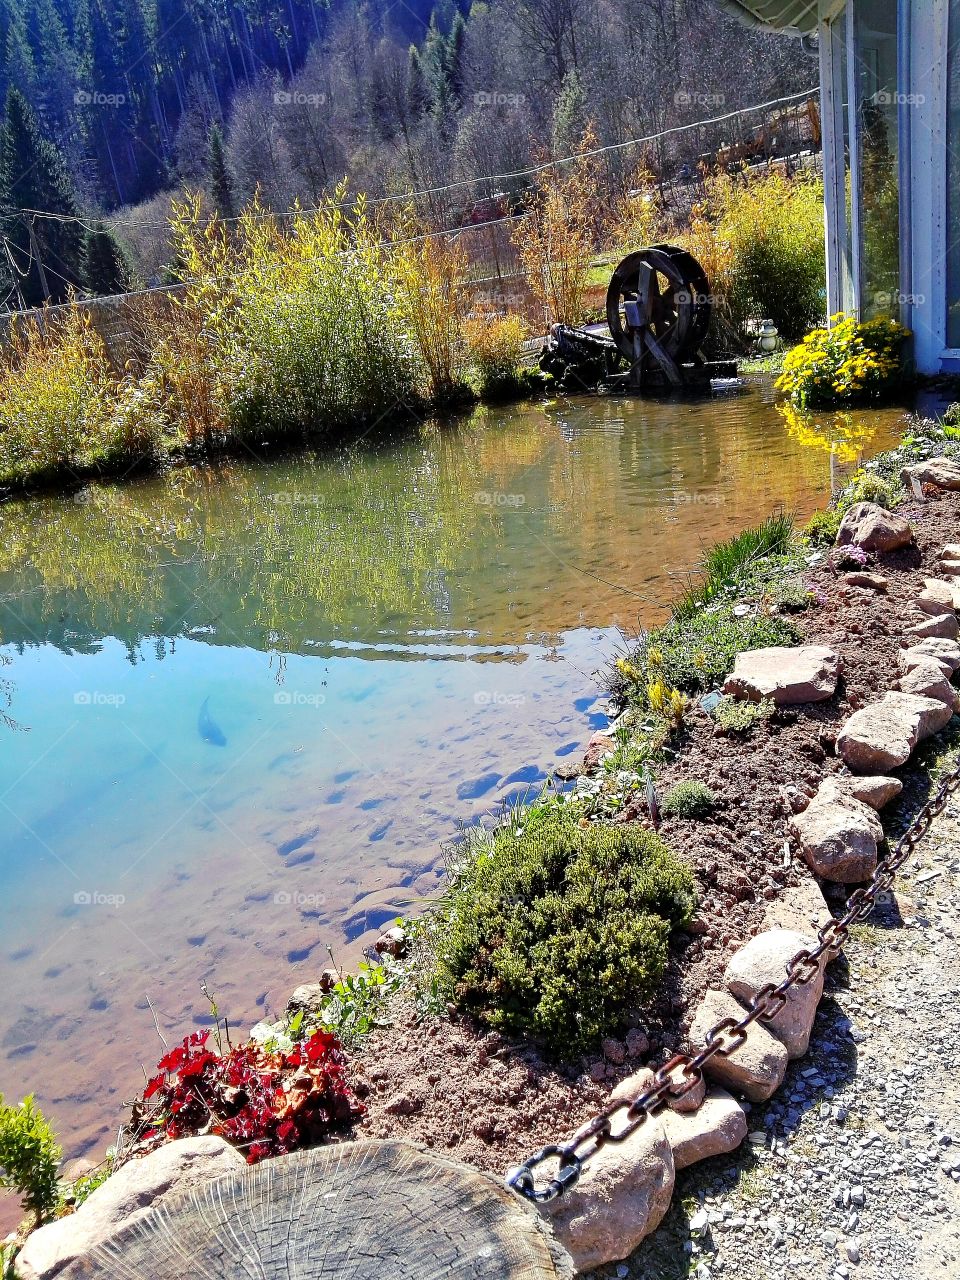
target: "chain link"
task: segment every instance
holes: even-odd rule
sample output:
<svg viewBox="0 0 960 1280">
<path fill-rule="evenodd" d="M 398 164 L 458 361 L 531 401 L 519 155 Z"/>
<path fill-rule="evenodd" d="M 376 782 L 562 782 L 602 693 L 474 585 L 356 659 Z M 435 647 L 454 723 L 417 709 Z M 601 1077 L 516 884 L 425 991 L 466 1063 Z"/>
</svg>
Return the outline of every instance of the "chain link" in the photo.
<svg viewBox="0 0 960 1280">
<path fill-rule="evenodd" d="M 546 1204 L 577 1185 L 584 1163 L 609 1143 L 622 1143 L 672 1100 L 679 1100 L 702 1082 L 704 1066 L 715 1056 L 728 1057 L 746 1042 L 748 1028 L 758 1020 L 770 1021 L 785 1007 L 790 989 L 811 983 L 821 971 L 821 959 L 838 955 L 848 940 L 852 926 L 869 918 L 881 894 L 891 889 L 897 874 L 960 785 L 960 756 L 953 767 L 905 829 L 868 884 L 855 890 L 846 901 L 844 914 L 819 927 L 817 946 L 801 950 L 789 961 L 783 981 L 767 985 L 756 992 L 739 1020 L 729 1016 L 716 1023 L 705 1035 L 703 1048 L 695 1054 L 677 1053 L 656 1072 L 651 1086 L 635 1098 L 613 1101 L 561 1143 L 548 1145 L 508 1172 L 505 1184 L 527 1200 Z M 538 1185 L 535 1171 L 546 1162 L 557 1159 L 557 1172 L 542 1185 Z"/>
</svg>

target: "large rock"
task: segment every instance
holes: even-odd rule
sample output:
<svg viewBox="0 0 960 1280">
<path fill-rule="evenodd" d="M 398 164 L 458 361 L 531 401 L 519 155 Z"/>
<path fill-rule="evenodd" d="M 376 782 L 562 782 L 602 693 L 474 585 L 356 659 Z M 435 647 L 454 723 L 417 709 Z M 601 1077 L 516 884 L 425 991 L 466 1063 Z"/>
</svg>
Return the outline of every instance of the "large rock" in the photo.
<svg viewBox="0 0 960 1280">
<path fill-rule="evenodd" d="M 951 611 L 924 616 L 921 620 L 906 628 L 904 634 L 909 638 L 907 643 L 912 644 L 914 638 L 937 638 L 956 639 L 960 633 L 960 626 L 955 613 Z"/>
<path fill-rule="evenodd" d="M 934 615 L 957 609 L 960 605 L 960 589 L 954 584 L 939 578 L 926 578 L 923 591 L 915 598 L 915 603 L 923 612 Z"/>
<path fill-rule="evenodd" d="M 907 672 L 901 676 L 898 682 L 901 691 L 941 701 L 952 710 L 956 711 L 960 702 L 957 691 L 941 667 L 932 657 L 918 662 Z"/>
<path fill-rule="evenodd" d="M 852 770 L 865 773 L 876 773 L 899 767 L 906 762 L 917 743 L 942 728 L 951 719 L 951 709 L 938 700 L 907 693 L 890 691 L 880 701 L 856 712 L 845 723 L 836 740 L 837 751 Z"/>
<path fill-rule="evenodd" d="M 747 1003 L 766 985 L 781 983 L 786 976 L 788 964 L 797 953 L 816 945 L 816 937 L 790 930 L 776 929 L 758 934 L 736 952 L 728 964 L 725 974 L 725 982 L 729 991 L 742 1002 Z M 793 986 L 787 994 L 785 1007 L 764 1025 L 784 1044 L 790 1059 L 801 1057 L 806 1053 L 817 1007 L 823 988 L 824 975 L 822 959 L 818 974 L 810 982 Z"/>
<path fill-rule="evenodd" d="M 841 783 L 828 778 L 821 786 L 808 807 L 790 820 L 790 826 L 800 842 L 804 857 L 813 871 L 827 880 L 838 883 L 856 883 L 869 879 L 876 869 L 878 845 L 883 840 L 883 829 L 873 809 L 856 798 Z"/>
<path fill-rule="evenodd" d="M 901 479 L 907 485 L 911 479 L 943 489 L 952 490 L 960 489 L 960 464 L 955 458 L 941 457 L 924 460 L 904 467 L 901 473 Z"/>
<path fill-rule="evenodd" d="M 799 704 L 827 699 L 834 694 L 841 667 L 840 659 L 834 650 L 821 644 L 793 647 L 773 647 L 744 651 L 736 656 L 734 670 L 725 681 L 724 692 L 734 697 L 756 701 L 769 697 L 779 706 Z"/>
<path fill-rule="evenodd" d="M 799 884 L 785 887 L 778 891 L 777 897 L 769 903 L 764 913 L 763 924 L 764 929 L 788 929 L 808 935 L 815 934 L 833 918 L 829 908 L 820 889 L 812 876 L 805 876 Z"/>
<path fill-rule="evenodd" d="M 205 1136 L 178 1140 L 164 1145 L 147 1155 L 124 1165 L 86 1199 L 76 1212 L 40 1228 L 29 1237 L 17 1260 L 18 1275 L 24 1280 L 51 1280 L 69 1265 L 112 1237 L 120 1228 L 135 1222 L 168 1196 L 178 1194 L 245 1167 L 247 1163 L 240 1153 L 219 1137 Z"/>
<path fill-rule="evenodd" d="M 782 1083 L 788 1064 L 786 1047 L 759 1022 L 753 1022 L 747 1030 L 745 1042 L 729 1056 L 715 1055 L 705 1064 L 704 1071 L 712 1079 L 755 1102 L 766 1101 Z M 708 990 L 697 1010 L 689 1034 L 691 1045 L 698 1051 L 705 1047 L 707 1034 L 718 1022 L 729 1017 L 741 1019 L 745 1011 L 733 996 L 724 991 Z M 678 1169 L 682 1167 L 675 1145 L 674 1154 Z"/>
<path fill-rule="evenodd" d="M 909 545 L 913 539 L 911 527 L 906 520 L 873 503 L 863 502 L 855 504 L 846 513 L 841 523 L 836 540 L 837 546 L 856 545 L 867 551 L 887 552 Z"/>
<path fill-rule="evenodd" d="M 946 639 L 928 638 L 900 651 L 898 655 L 898 665 L 901 673 L 907 673 L 920 663 L 933 660 L 940 666 L 944 674 L 948 676 L 960 668 L 960 645 L 955 641 Z"/>
<path fill-rule="evenodd" d="M 649 1118 L 622 1143 L 605 1146 L 585 1164 L 578 1186 L 551 1202 L 539 1207 L 549 1221 L 558 1240 L 570 1254 L 578 1271 L 585 1271 L 627 1257 L 648 1234 L 655 1230 L 669 1207 L 675 1180 L 675 1158 L 659 1116 Z"/>
<path fill-rule="evenodd" d="M 707 1091 L 702 1106 L 695 1112 L 684 1114 L 669 1111 L 662 1113 L 663 1126 L 672 1149 L 676 1169 L 681 1170 L 699 1161 L 735 1150 L 747 1135 L 746 1116 L 742 1108 L 731 1095 L 721 1088 L 714 1087 Z"/>
</svg>

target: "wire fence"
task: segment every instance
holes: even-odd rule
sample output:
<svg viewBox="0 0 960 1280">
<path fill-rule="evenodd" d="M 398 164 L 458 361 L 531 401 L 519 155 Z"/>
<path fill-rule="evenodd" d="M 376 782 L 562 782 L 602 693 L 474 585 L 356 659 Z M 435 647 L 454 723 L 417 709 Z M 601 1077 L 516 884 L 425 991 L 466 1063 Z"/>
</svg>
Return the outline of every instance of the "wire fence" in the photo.
<svg viewBox="0 0 960 1280">
<path fill-rule="evenodd" d="M 629 202 L 655 196 L 666 225 L 685 225 L 694 206 L 705 197 L 708 177 L 719 172 L 746 178 L 774 170 L 789 174 L 822 170 L 819 100 L 812 90 L 625 141 L 508 173 L 473 178 L 415 192 L 380 197 L 364 202 L 370 208 L 401 199 L 413 207 L 428 229 L 399 243 L 442 237 L 455 238 L 468 266 L 459 284 L 465 309 L 496 313 L 517 312 L 541 332 L 546 316 L 530 279 L 536 274 L 523 266 L 516 245 L 517 227 L 527 215 L 526 197 L 535 179 L 545 171 L 589 158 L 600 163 L 599 183 L 605 200 L 629 208 Z M 77 297 L 72 301 L 42 308 L 0 310 L 0 321 L 10 325 L 37 318 L 42 324 L 69 309 L 84 308 L 115 361 L 121 365 L 135 354 L 143 317 L 187 288 L 190 281 L 155 285 L 108 297 Z M 32 219 L 64 221 L 63 216 L 40 210 L 21 210 Z M 316 210 L 306 209 L 282 215 L 267 211 L 254 217 L 275 218 L 308 216 Z M 592 266 L 612 265 L 620 255 L 614 251 L 597 255 Z M 602 304 L 603 288 L 598 284 L 587 300 L 592 309 Z M 114 219 L 114 226 L 167 226 Z M 86 227 L 90 219 L 75 219 Z"/>
</svg>

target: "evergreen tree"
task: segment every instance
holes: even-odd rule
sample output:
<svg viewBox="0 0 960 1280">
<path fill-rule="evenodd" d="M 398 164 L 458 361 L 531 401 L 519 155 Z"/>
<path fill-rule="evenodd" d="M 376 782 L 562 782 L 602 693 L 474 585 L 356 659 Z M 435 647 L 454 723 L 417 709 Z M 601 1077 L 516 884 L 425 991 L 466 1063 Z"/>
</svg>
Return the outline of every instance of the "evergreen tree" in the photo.
<svg viewBox="0 0 960 1280">
<path fill-rule="evenodd" d="M 587 98 L 578 71 L 572 70 L 565 76 L 554 107 L 552 126 L 552 147 L 555 158 L 573 154 L 583 137 L 587 127 Z"/>
<path fill-rule="evenodd" d="M 24 96 L 14 87 L 8 92 L 0 153 L 0 198 L 2 202 L 2 229 L 21 277 L 20 290 L 27 305 L 36 305 L 47 299 L 56 302 L 65 300 L 70 286 L 81 284 L 84 246 L 82 228 L 75 220 L 78 210 L 72 181 L 56 147 L 41 136 L 36 120 Z M 62 217 L 38 217 L 34 211 Z"/>
<path fill-rule="evenodd" d="M 100 225 L 86 233 L 84 264 L 84 284 L 87 291 L 95 296 L 110 295 L 126 292 L 130 287 L 130 272 L 123 250 L 113 234 L 107 227 Z"/>
<path fill-rule="evenodd" d="M 215 122 L 211 127 L 209 141 L 209 168 L 210 172 L 209 187 L 212 203 L 220 217 L 227 219 L 236 217 L 236 211 L 232 180 L 227 166 L 222 135 L 219 125 Z"/>
<path fill-rule="evenodd" d="M 430 104 L 430 95 L 426 80 L 422 59 L 419 51 L 415 45 L 410 45 L 408 53 L 406 92 L 408 106 L 411 116 L 423 115 L 429 108 Z"/>
<path fill-rule="evenodd" d="M 458 11 L 453 21 L 446 43 L 446 66 L 447 76 L 453 97 L 459 106 L 462 102 L 464 83 L 464 55 L 467 33 L 467 24 L 462 13 Z"/>
</svg>

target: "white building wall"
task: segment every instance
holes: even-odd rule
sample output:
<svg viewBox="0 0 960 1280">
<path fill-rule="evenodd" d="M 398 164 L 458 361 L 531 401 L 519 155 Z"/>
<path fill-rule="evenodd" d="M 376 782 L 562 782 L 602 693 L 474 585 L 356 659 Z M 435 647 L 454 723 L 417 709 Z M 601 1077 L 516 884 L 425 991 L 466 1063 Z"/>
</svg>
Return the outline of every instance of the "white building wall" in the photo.
<svg viewBox="0 0 960 1280">
<path fill-rule="evenodd" d="M 946 349 L 946 242 L 947 230 L 946 203 L 946 117 L 948 0 L 906 0 L 910 19 L 906 32 L 909 83 L 903 87 L 902 121 L 909 134 L 907 171 L 902 174 L 902 189 L 909 198 L 907 227 L 901 226 L 901 236 L 909 231 L 911 267 L 904 319 L 914 332 L 914 354 L 918 371 L 934 375 L 952 360 Z"/>
</svg>

